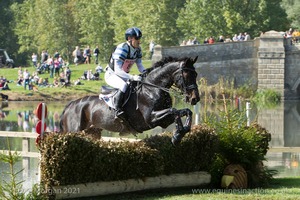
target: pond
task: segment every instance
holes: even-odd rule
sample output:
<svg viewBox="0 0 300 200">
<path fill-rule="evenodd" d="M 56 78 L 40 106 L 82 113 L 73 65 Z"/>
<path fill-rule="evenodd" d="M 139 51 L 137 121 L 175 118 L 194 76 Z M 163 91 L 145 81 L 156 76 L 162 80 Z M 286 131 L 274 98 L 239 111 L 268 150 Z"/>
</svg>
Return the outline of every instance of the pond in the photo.
<svg viewBox="0 0 300 200">
<path fill-rule="evenodd" d="M 275 107 L 271 108 L 258 108 L 251 105 L 250 116 L 250 121 L 257 120 L 259 124 L 266 128 L 272 135 L 272 139 L 270 143 L 270 150 L 267 154 L 267 160 L 265 164 L 268 168 L 278 170 L 279 174 L 277 176 L 287 177 L 294 176 L 300 176 L 300 169 L 299 165 L 300 153 L 299 149 L 300 145 L 300 101 L 286 101 Z M 27 132 L 35 132 L 35 126 L 38 119 L 36 117 L 33 113 L 39 102 L 3 102 L 0 111 L 0 131 Z M 31 157 L 32 158 L 23 158 L 21 163 L 17 165 L 19 169 L 26 167 L 23 172 L 23 179 L 25 179 L 25 187 L 30 188 L 31 184 L 39 182 L 39 159 Z M 46 102 L 48 110 L 48 116 L 46 120 L 47 127 L 47 131 L 54 131 L 59 130 L 59 116 L 67 102 Z M 194 116 L 194 122 L 200 123 L 201 116 L 204 105 L 192 106 L 186 106 L 186 104 L 179 104 L 176 108 L 188 107 L 196 113 L 200 110 L 200 116 Z M 142 138 L 164 132 L 164 130 L 159 127 L 138 135 L 137 138 Z M 15 150 L 22 151 L 22 138 L 15 138 L 9 141 L 12 144 L 11 149 Z M 35 139 L 30 139 L 29 148 L 31 152 L 37 152 L 35 145 Z M 7 139 L 2 137 L 0 140 L 0 149 L 7 149 Z M 115 133 L 104 131 L 102 136 L 114 137 L 118 137 L 118 133 Z M 215 112 L 218 108 L 216 105 L 208 108 L 208 112 Z M 173 131 L 175 125 L 172 125 L 165 130 L 169 131 Z M 0 167 L 1 169 L 6 168 L 1 163 Z M 136 136 L 129 135 L 130 139 Z"/>
</svg>

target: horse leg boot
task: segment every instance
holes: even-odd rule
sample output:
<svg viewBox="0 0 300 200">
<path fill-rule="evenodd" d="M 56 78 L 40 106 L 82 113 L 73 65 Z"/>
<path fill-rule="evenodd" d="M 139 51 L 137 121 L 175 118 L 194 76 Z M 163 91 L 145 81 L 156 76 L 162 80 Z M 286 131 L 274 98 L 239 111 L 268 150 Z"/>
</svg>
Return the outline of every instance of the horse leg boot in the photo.
<svg viewBox="0 0 300 200">
<path fill-rule="evenodd" d="M 124 113 L 123 109 L 122 111 L 122 106 L 124 93 L 120 90 L 118 90 L 114 98 L 115 98 L 115 107 L 116 111 L 115 114 L 115 118 L 121 117 Z"/>
</svg>

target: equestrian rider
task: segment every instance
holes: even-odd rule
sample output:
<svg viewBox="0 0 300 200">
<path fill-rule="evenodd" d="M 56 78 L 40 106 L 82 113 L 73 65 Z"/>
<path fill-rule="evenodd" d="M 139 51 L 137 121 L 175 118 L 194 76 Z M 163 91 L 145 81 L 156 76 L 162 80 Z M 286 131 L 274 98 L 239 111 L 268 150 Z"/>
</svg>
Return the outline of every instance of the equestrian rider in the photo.
<svg viewBox="0 0 300 200">
<path fill-rule="evenodd" d="M 142 77 L 137 75 L 133 75 L 129 74 L 130 70 L 134 63 L 136 64 L 140 73 L 143 73 L 145 69 L 142 63 L 142 53 L 140 45 L 141 41 L 142 33 L 140 29 L 136 27 L 133 27 L 126 30 L 125 35 L 126 42 L 119 44 L 116 48 L 112 54 L 105 73 L 105 80 L 107 84 L 113 87 L 119 89 L 115 96 L 116 117 L 118 117 L 124 113 L 121 108 L 122 106 L 124 93 L 125 93 L 128 86 L 127 82 L 128 80 L 137 81 L 141 81 Z"/>
</svg>

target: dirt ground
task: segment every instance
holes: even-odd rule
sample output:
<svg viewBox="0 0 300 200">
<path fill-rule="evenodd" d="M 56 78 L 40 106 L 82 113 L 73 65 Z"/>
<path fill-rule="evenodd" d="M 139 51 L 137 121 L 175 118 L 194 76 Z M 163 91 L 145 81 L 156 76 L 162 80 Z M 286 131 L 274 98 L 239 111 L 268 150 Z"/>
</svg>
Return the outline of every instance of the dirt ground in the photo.
<svg viewBox="0 0 300 200">
<path fill-rule="evenodd" d="M 25 95 L 26 94 L 21 94 L 14 92 L 9 91 L 5 91 L 5 94 L 8 95 L 9 99 L 9 101 L 54 101 L 58 100 L 60 101 L 62 100 L 67 101 L 74 100 L 80 98 L 76 93 L 67 95 L 63 93 L 55 94 L 55 96 L 36 92 L 31 94 Z"/>
</svg>

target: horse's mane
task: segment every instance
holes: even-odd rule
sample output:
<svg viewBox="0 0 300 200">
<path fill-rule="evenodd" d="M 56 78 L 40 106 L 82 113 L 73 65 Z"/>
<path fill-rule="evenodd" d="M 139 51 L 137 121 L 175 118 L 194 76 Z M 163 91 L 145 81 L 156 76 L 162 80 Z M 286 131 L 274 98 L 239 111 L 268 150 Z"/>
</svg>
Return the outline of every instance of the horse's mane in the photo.
<svg viewBox="0 0 300 200">
<path fill-rule="evenodd" d="M 188 59 L 187 57 L 179 58 L 177 58 L 169 56 L 170 57 L 166 57 L 162 59 L 159 61 L 155 62 L 152 66 L 153 67 L 148 68 L 147 71 L 148 73 L 157 68 L 162 67 L 167 63 L 173 62 L 184 61 Z"/>
</svg>

